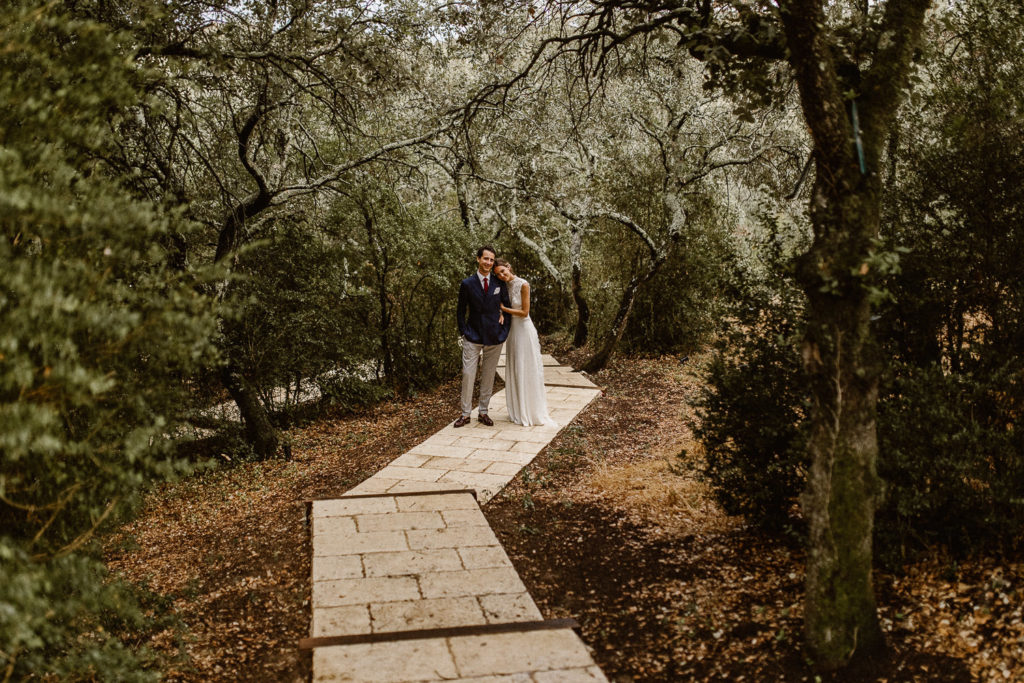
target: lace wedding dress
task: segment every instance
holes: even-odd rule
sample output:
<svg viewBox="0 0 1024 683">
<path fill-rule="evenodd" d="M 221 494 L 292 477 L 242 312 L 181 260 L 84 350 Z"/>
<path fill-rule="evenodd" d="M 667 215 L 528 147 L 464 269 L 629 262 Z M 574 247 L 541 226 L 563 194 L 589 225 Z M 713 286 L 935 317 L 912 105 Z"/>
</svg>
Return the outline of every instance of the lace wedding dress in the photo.
<svg viewBox="0 0 1024 683">
<path fill-rule="evenodd" d="M 545 424 L 555 424 L 548 413 L 544 383 L 544 373 L 537 330 L 529 317 L 513 316 L 510 331 L 505 343 L 506 355 L 506 371 L 505 386 L 507 406 L 511 422 L 527 426 Z M 517 277 L 508 283 L 511 308 L 522 308 L 522 287 L 527 281 Z"/>
</svg>

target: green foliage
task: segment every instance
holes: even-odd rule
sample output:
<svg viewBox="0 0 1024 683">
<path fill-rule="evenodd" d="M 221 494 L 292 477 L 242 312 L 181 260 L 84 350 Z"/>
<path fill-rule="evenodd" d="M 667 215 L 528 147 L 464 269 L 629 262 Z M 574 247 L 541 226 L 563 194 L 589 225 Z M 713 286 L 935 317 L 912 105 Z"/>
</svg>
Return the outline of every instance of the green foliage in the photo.
<svg viewBox="0 0 1024 683">
<path fill-rule="evenodd" d="M 1024 368 L 1019 351 L 1024 332 L 1024 242 L 1019 226 L 1024 212 L 1024 148 L 1019 132 L 1024 122 L 1024 89 L 1016 75 L 1024 66 L 1024 9 L 1003 0 L 986 1 L 953 7 L 938 16 L 932 31 L 962 37 L 969 45 L 956 47 L 939 42 L 927 61 L 890 152 L 890 174 L 880 254 L 887 260 L 872 267 L 887 270 L 886 293 L 875 323 L 888 365 L 881 379 L 878 408 L 879 470 L 887 489 L 876 519 L 876 545 L 882 562 L 897 564 L 925 545 L 941 544 L 961 553 L 983 548 L 1018 550 L 1024 527 L 1024 444 L 1017 423 L 1024 407 Z M 755 328 L 738 316 L 740 335 L 728 354 L 713 363 L 701 436 L 708 451 L 709 477 L 726 506 L 770 527 L 799 495 L 804 435 L 798 429 L 784 430 L 803 409 L 804 398 L 786 388 L 802 385 L 796 347 L 786 335 L 746 333 Z M 764 302 L 754 293 L 738 289 L 739 300 L 761 311 Z M 769 258 L 769 268 L 783 284 L 781 262 Z M 795 475 L 775 480 L 767 474 L 778 469 Z M 771 306 L 787 300 L 780 292 Z"/>
<path fill-rule="evenodd" d="M 924 544 L 942 543 L 962 553 L 983 544 L 1010 551 L 1024 528 L 1024 436 L 1014 425 L 1021 406 L 1008 399 L 1021 396 L 1020 371 L 1006 367 L 1002 372 L 950 373 L 937 366 L 917 367 L 899 364 L 893 367 L 891 384 L 879 407 L 880 472 L 887 483 L 886 503 L 878 515 L 879 546 L 889 563 L 905 559 L 908 553 Z"/>
<path fill-rule="evenodd" d="M 461 357 L 455 311 L 459 282 L 475 269 L 476 242 L 452 216 L 439 215 L 433 205 L 418 198 L 414 189 L 404 188 L 397 182 L 390 186 L 383 179 L 363 178 L 359 194 L 337 203 L 334 213 L 338 224 L 348 237 L 347 258 L 353 265 L 352 278 L 363 308 L 362 326 L 352 332 L 360 334 L 383 378 L 400 394 L 432 386 L 451 377 L 458 369 Z"/>
<path fill-rule="evenodd" d="M 695 206 L 689 211 L 685 233 L 663 267 L 638 295 L 623 338 L 627 350 L 643 353 L 690 353 L 705 346 L 717 330 L 721 317 L 727 313 L 722 294 L 728 283 L 728 264 L 733 257 L 734 244 L 731 235 L 732 215 L 709 201 L 702 207 L 695 201 Z"/>
<path fill-rule="evenodd" d="M 1024 212 L 1024 143 L 1018 133 L 1024 124 L 1024 89 L 1017 75 L 1024 66 L 1024 7 L 1004 0 L 986 0 L 952 7 L 938 17 L 933 32 L 962 36 L 966 44 L 956 47 L 936 40 L 924 77 L 904 113 L 890 181 L 893 191 L 886 205 L 888 242 L 906 252 L 901 258 L 901 274 L 890 282 L 894 303 L 880 310 L 879 326 L 892 362 L 880 406 L 881 472 L 891 484 L 886 506 L 881 512 L 881 533 L 889 535 L 883 545 L 896 555 L 923 542 L 940 542 L 963 550 L 979 544 L 1012 544 L 1024 528 L 1024 451 L 1017 422 L 1024 406 L 1020 342 L 1024 335 L 1024 238 L 1019 225 Z"/>
<path fill-rule="evenodd" d="M 195 275 L 169 270 L 163 246 L 170 231 L 188 229 L 180 219 L 147 202 L 132 198 L 102 162 L 110 146 L 109 126 L 137 96 L 135 71 L 121 50 L 118 36 L 104 26 L 63 16 L 54 5 L 20 1 L 0 9 L 0 102 L 0 230 L 0 511 L 0 531 L 4 584 L 0 608 L 0 668 L 9 667 L 13 678 L 53 673 L 65 678 L 135 676 L 130 653 L 97 626 L 139 619 L 124 589 L 106 583 L 101 565 L 75 554 L 87 550 L 92 533 L 127 510 L 150 482 L 179 475 L 187 466 L 174 458 L 172 439 L 191 407 L 183 380 L 210 358 L 213 327 L 208 304 L 197 292 Z"/>
<path fill-rule="evenodd" d="M 155 610 L 167 609 L 158 599 L 143 595 L 138 589 L 119 580 L 111 580 L 102 563 L 90 558 L 72 555 L 42 563 L 33 559 L 14 541 L 3 537 L 0 541 L 0 570 L 5 579 L 0 585 L 0 641 L 3 645 L 2 662 L 15 679 L 27 678 L 29 674 L 57 676 L 60 680 L 95 680 L 146 681 L 159 680 L 154 668 L 159 664 L 154 653 L 137 645 L 157 630 L 170 625 L 166 619 L 154 620 L 150 615 Z"/>
<path fill-rule="evenodd" d="M 796 497 L 803 488 L 806 465 L 804 422 L 807 414 L 808 398 L 798 348 L 803 322 L 803 297 L 783 267 L 800 242 L 799 230 L 766 217 L 767 237 L 755 254 L 762 262 L 736 261 L 732 274 L 730 291 L 732 304 L 727 314 L 728 328 L 718 343 L 718 350 L 707 371 L 694 430 L 704 449 L 703 471 L 720 503 L 730 514 L 742 514 L 766 529 L 782 531 L 792 528 L 792 510 Z"/>
<path fill-rule="evenodd" d="M 951 370 L 948 365 L 929 364 L 925 346 L 919 356 L 907 354 L 915 363 L 895 359 L 882 377 L 878 411 L 879 471 L 887 486 L 876 520 L 876 545 L 881 562 L 893 565 L 912 558 L 917 550 L 938 543 L 961 553 L 984 547 L 1011 550 L 1024 529 L 1024 458 L 1024 441 L 1015 423 L 1024 403 L 1018 357 L 1001 357 L 990 346 L 978 345 L 973 369 Z M 791 513 L 805 482 L 807 432 L 802 428 L 808 405 L 799 347 L 804 302 L 797 287 L 787 276 L 785 249 L 774 239 L 761 247 L 766 276 L 759 286 L 755 269 L 748 268 L 737 280 L 735 307 L 720 349 L 710 365 L 695 432 L 704 447 L 704 472 L 723 507 L 770 531 L 793 531 Z M 895 292 L 922 287 L 911 279 L 918 271 L 903 271 L 891 284 Z M 899 336 L 883 337 L 894 348 Z"/>
<path fill-rule="evenodd" d="M 921 87 L 904 113 L 894 158 L 893 193 L 885 206 L 891 242 L 910 250 L 901 260 L 904 276 L 895 281 L 892 288 L 897 304 L 885 311 L 882 325 L 892 334 L 891 353 L 911 364 L 948 363 L 949 369 L 980 372 L 984 366 L 995 371 L 1018 355 L 1024 327 L 1024 236 L 1020 228 L 1024 207 L 1024 143 L 1019 133 L 1024 122 L 1024 87 L 1017 76 L 1024 68 L 1024 8 L 1004 0 L 986 0 L 956 7 L 941 17 L 935 32 L 964 36 L 967 44 L 958 49 L 952 46 L 931 55 L 928 74 L 931 85 Z"/>
<path fill-rule="evenodd" d="M 353 373 L 373 358 L 372 339 L 366 333 L 366 322 L 372 310 L 372 303 L 358 284 L 358 275 L 362 265 L 346 246 L 342 235 L 325 230 L 299 216 L 285 216 L 277 220 L 265 222 L 254 236 L 256 244 L 242 253 L 235 268 L 238 278 L 231 290 L 232 314 L 226 327 L 226 353 L 240 360 L 249 380 L 260 389 L 268 408 L 279 410 L 291 407 L 274 401 L 271 389 L 294 385 L 298 379 L 321 378 L 328 372 Z"/>
</svg>

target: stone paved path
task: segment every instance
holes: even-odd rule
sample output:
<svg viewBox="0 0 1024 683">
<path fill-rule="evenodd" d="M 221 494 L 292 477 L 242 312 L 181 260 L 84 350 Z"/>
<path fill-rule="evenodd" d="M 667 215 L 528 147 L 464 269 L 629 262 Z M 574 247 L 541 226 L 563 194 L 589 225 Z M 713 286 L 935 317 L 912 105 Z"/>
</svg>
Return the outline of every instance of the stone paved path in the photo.
<svg viewBox="0 0 1024 683">
<path fill-rule="evenodd" d="M 509 423 L 502 391 L 493 396 L 489 413 L 496 425 L 488 428 L 475 421 L 459 430 L 449 425 L 337 499 L 313 501 L 312 637 L 302 644 L 313 649 L 313 681 L 466 681 L 500 683 L 607 681 L 578 636 L 565 621 L 545 621 L 480 509 L 554 438 L 560 427 L 523 427 Z M 587 378 L 545 356 L 545 379 L 551 416 L 563 427 L 601 393 Z"/>
</svg>

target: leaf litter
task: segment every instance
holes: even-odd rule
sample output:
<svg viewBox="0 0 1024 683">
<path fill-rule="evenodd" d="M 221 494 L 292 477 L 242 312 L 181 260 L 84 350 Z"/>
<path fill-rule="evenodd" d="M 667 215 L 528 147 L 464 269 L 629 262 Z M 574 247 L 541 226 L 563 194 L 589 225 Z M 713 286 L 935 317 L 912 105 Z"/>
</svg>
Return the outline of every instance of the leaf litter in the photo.
<svg viewBox="0 0 1024 683">
<path fill-rule="evenodd" d="M 803 550 L 765 536 L 740 519 L 723 514 L 697 473 L 694 458 L 678 459 L 679 451 L 697 452 L 686 424 L 700 379 L 674 357 L 642 358 L 619 356 L 594 379 L 605 391 L 483 510 L 546 618 L 575 617 L 596 660 L 612 681 L 1024 681 L 1024 562 L 981 557 L 953 562 L 938 552 L 896 574 L 876 573 L 880 617 L 890 645 L 886 656 L 857 670 L 829 676 L 815 675 L 801 641 Z M 108 566 L 130 580 L 171 598 L 172 608 L 185 629 L 183 658 L 174 634 L 161 632 L 148 645 L 168 654 L 164 677 L 171 681 L 304 681 L 310 678 L 310 657 L 296 648 L 310 625 L 310 548 L 303 500 L 342 493 L 447 424 L 457 411 L 458 380 L 406 401 L 386 403 L 353 416 L 327 416 L 291 432 L 293 460 L 245 463 L 204 473 L 153 490 L 141 514 L 106 540 Z M 581 361 L 576 352 L 558 356 L 565 362 Z"/>
</svg>

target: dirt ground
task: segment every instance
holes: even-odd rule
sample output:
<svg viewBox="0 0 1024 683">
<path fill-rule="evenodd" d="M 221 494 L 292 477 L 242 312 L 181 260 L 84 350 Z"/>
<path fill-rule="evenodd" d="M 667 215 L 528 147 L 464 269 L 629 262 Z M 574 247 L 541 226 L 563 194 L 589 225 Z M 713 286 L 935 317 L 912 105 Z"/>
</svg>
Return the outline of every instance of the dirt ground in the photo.
<svg viewBox="0 0 1024 683">
<path fill-rule="evenodd" d="M 696 452 L 685 422 L 700 379 L 674 357 L 643 359 L 620 357 L 594 379 L 606 391 L 544 450 L 484 511 L 546 618 L 575 617 L 600 666 L 612 681 L 1024 681 L 1024 563 L 981 559 L 954 563 L 939 556 L 906 568 L 902 575 L 877 574 L 879 608 L 890 651 L 863 670 L 816 678 L 801 645 L 802 551 L 759 534 L 740 519 L 724 516 L 696 472 L 696 455 L 677 457 L 682 450 Z M 170 597 L 182 630 L 158 633 L 149 644 L 169 654 L 164 676 L 171 681 L 301 681 L 309 679 L 309 657 L 295 646 L 309 631 L 309 545 L 302 500 L 344 492 L 457 416 L 457 383 L 453 382 L 410 400 L 385 404 L 357 416 L 327 417 L 291 432 L 293 460 L 226 466 L 154 491 L 141 516 L 108 539 L 108 566 L 139 584 Z"/>
</svg>

